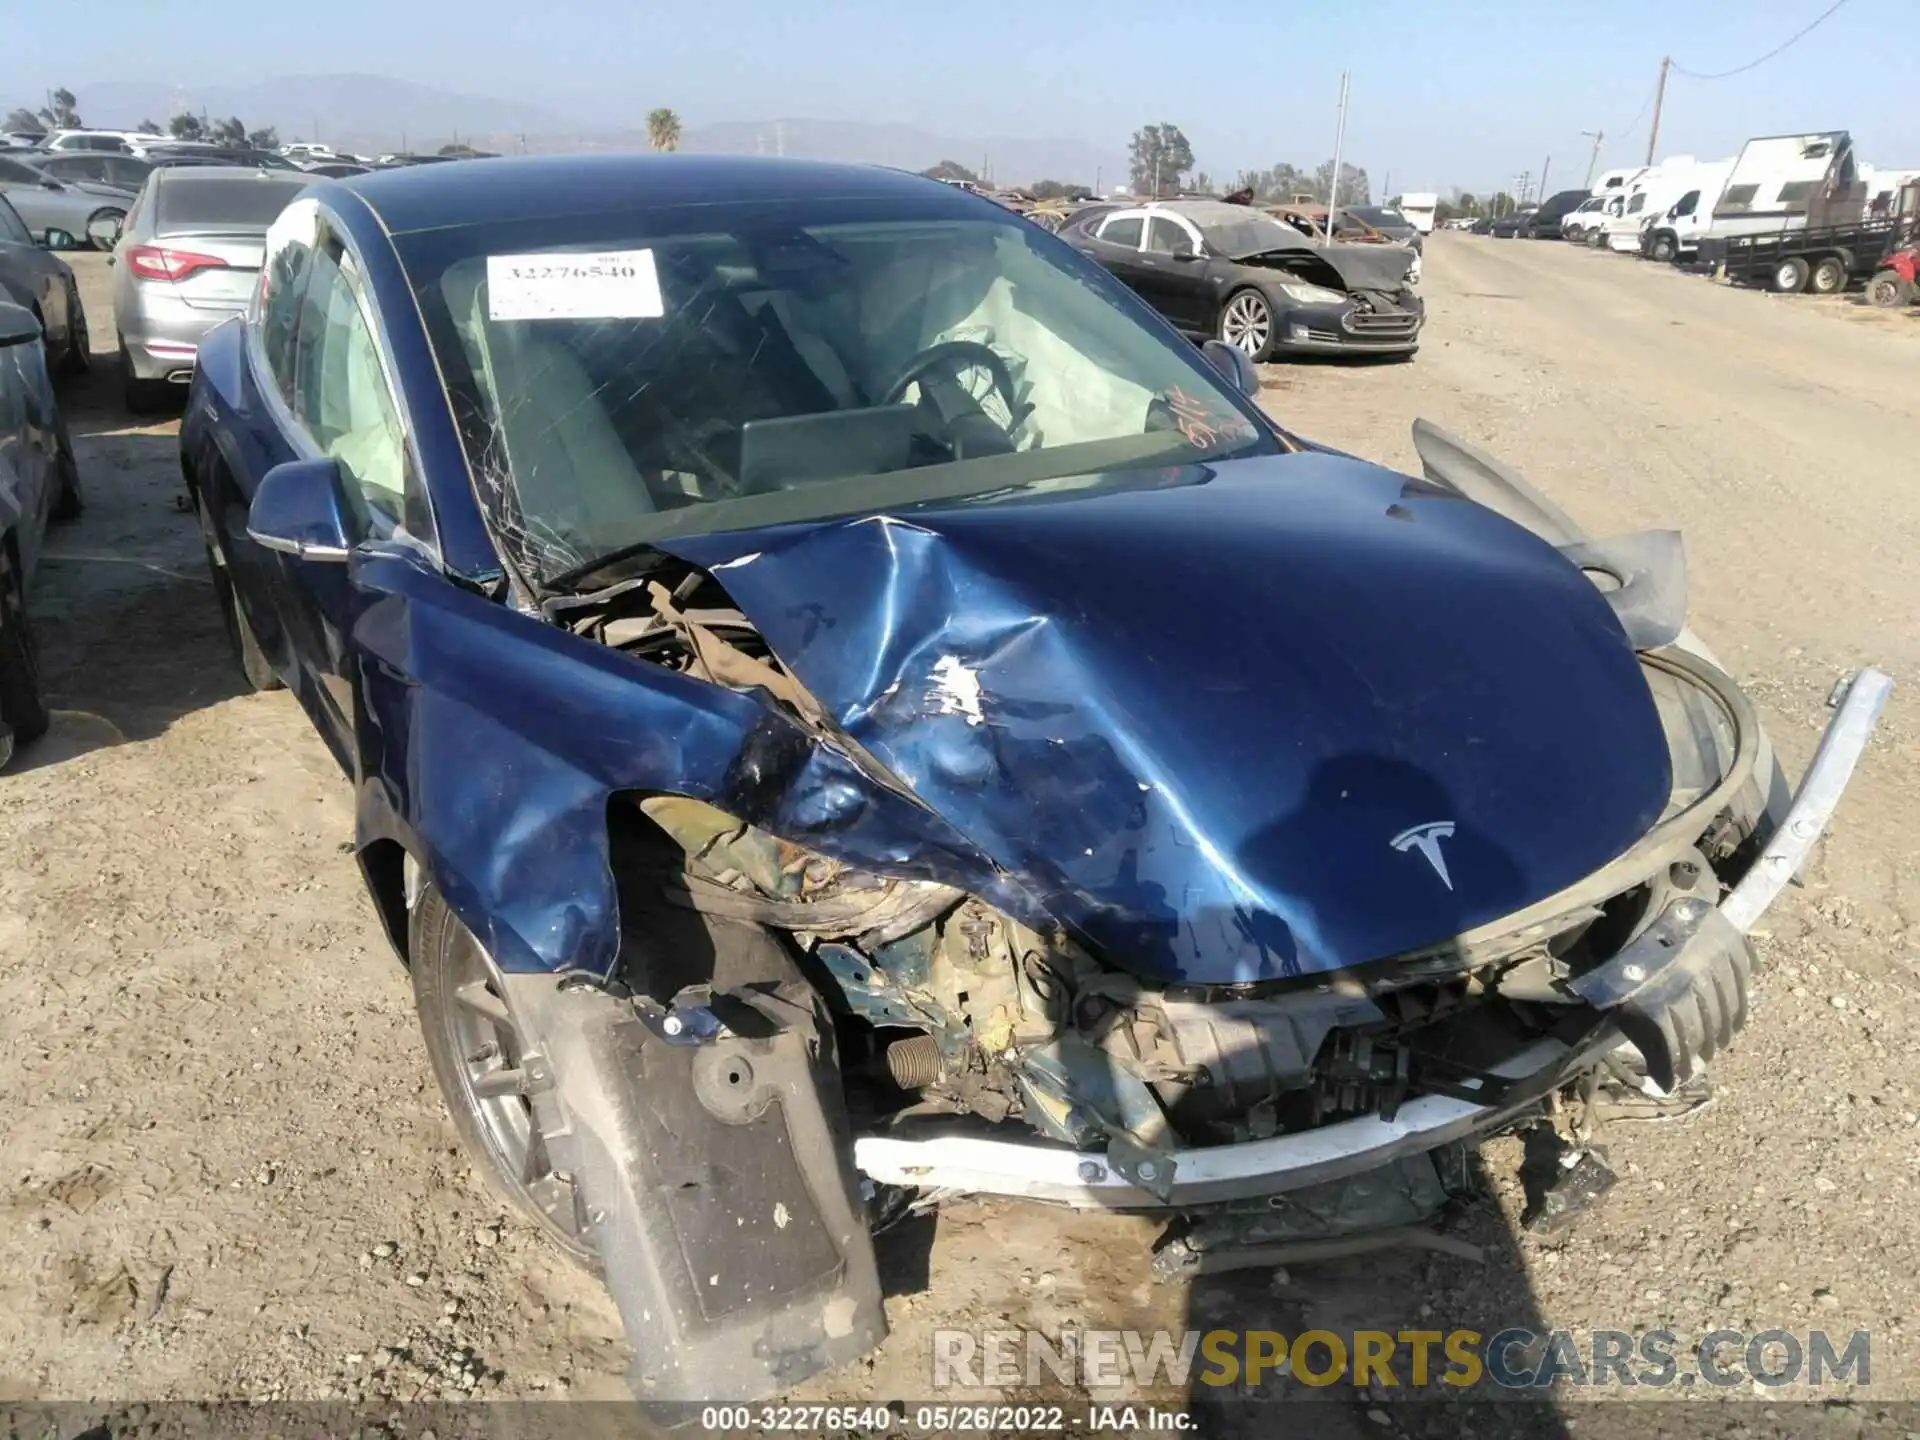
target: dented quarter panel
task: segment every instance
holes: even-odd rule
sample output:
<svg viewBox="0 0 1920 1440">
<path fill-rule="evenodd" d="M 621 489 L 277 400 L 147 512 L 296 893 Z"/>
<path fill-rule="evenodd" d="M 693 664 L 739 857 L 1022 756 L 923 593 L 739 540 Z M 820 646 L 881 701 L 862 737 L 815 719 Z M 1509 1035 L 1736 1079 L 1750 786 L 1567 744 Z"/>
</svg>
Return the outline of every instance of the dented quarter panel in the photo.
<svg viewBox="0 0 1920 1440">
<path fill-rule="evenodd" d="M 843 729 L 1112 962 L 1160 978 L 1221 984 L 1329 971 L 1445 940 L 1558 890 L 1623 852 L 1658 816 L 1670 789 L 1666 743 L 1633 650 L 1596 588 L 1543 542 L 1492 512 L 1345 456 L 1304 453 L 1162 474 L 1157 483 L 672 541 L 675 554 L 711 568 L 775 650 Z M 1437 821 L 1454 828 L 1436 844 L 1447 874 L 1399 835 Z"/>
</svg>

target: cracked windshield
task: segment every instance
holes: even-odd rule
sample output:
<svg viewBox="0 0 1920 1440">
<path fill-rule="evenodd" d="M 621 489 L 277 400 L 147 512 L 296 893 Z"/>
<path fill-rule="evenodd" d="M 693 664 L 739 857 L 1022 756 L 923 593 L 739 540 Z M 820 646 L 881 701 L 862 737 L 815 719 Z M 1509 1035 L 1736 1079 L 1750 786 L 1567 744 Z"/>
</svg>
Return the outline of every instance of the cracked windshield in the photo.
<svg viewBox="0 0 1920 1440">
<path fill-rule="evenodd" d="M 988 494 L 1084 474 L 1214 459 L 1274 442 L 1261 436 L 1217 372 L 1115 308 L 1103 276 L 1023 222 L 923 216 L 770 220 L 759 206 L 717 229 L 706 206 L 700 228 L 530 252 L 481 251 L 443 260 L 431 235 L 407 256 L 439 356 L 464 406 L 465 435 L 480 487 L 539 573 L 554 576 L 641 540 Z"/>
</svg>

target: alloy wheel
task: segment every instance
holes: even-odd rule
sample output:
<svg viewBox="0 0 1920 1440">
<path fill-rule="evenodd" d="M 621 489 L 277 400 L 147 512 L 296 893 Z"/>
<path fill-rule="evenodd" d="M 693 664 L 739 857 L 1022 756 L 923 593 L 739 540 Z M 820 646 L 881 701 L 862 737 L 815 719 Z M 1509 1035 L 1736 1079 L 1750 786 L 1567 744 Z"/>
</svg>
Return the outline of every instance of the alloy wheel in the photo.
<svg viewBox="0 0 1920 1440">
<path fill-rule="evenodd" d="M 581 1258 L 590 1258 L 593 1250 L 583 1231 L 571 1179 L 555 1170 L 529 1099 L 534 1073 L 525 1063 L 525 1046 L 494 970 L 478 944 L 451 945 L 441 972 L 443 990 L 441 1011 L 451 1054 L 458 1058 L 461 1101 L 468 1107 L 488 1147 L 496 1153 L 507 1182 L 523 1194 L 528 1207 L 546 1217 L 558 1239 Z"/>
<path fill-rule="evenodd" d="M 1270 308 L 1262 297 L 1252 292 L 1245 292 L 1231 299 L 1223 313 L 1221 322 L 1222 338 L 1252 358 L 1259 359 L 1266 350 L 1271 337 L 1272 319 Z"/>
</svg>

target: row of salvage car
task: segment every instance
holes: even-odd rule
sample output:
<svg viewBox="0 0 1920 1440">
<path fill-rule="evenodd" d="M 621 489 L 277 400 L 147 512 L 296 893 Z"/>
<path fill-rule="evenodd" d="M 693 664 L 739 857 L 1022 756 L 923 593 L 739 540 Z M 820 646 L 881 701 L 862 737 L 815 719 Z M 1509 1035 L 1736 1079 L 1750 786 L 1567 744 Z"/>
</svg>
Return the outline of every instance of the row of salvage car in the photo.
<svg viewBox="0 0 1920 1440">
<path fill-rule="evenodd" d="M 1399 475 L 1300 438 L 1261 409 L 1250 335 L 1188 343 L 1210 326 L 1089 258 L 1117 209 L 1061 240 L 982 198 L 896 171 L 734 157 L 608 156 L 481 161 L 316 184 L 273 221 L 251 307 L 201 340 L 180 446 L 214 585 L 248 682 L 295 697 L 356 790 L 356 851 L 372 905 L 409 970 L 430 1062 L 476 1167 L 509 1203 L 609 1286 L 632 1342 L 635 1395 L 658 1404 L 770 1395 L 861 1356 L 887 1333 L 873 1232 L 950 1194 L 986 1193 L 1162 1215 L 1185 1231 L 1178 1253 L 1223 1269 L 1286 1238 L 1281 1193 L 1340 1231 L 1389 1170 L 1417 1225 L 1445 1200 L 1432 1152 L 1526 1122 L 1600 1073 L 1680 1093 L 1745 1023 L 1750 930 L 1824 830 L 1888 693 L 1878 671 L 1850 677 L 1803 785 L 1792 793 L 1749 701 L 1686 624 L 1685 558 L 1670 531 L 1598 541 L 1499 462 L 1418 423 L 1423 476 Z M 1335 288 L 1241 214 L 1171 205 L 1133 213 L 1176 221 L 1196 253 L 1164 263 L 1274 298 L 1269 342 Z"/>
</svg>

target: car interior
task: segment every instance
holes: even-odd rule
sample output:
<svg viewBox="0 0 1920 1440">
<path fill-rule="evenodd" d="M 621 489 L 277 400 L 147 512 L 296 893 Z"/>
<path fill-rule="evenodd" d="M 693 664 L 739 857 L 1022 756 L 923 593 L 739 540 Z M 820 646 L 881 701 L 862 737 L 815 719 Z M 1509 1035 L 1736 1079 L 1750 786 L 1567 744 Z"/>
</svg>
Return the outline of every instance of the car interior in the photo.
<svg viewBox="0 0 1920 1440">
<path fill-rule="evenodd" d="M 485 256 L 450 265 L 437 286 L 462 364 L 446 365 L 456 410 L 488 432 L 480 453 L 503 463 L 528 531 L 569 551 L 593 553 L 629 539 L 634 515 L 927 466 L 951 464 L 1177 428 L 1163 394 L 1193 381 L 1189 370 L 1072 273 L 1033 253 L 1023 234 L 1007 224 L 844 226 L 677 238 L 651 246 L 665 313 L 658 319 L 496 320 L 489 315 Z"/>
</svg>

